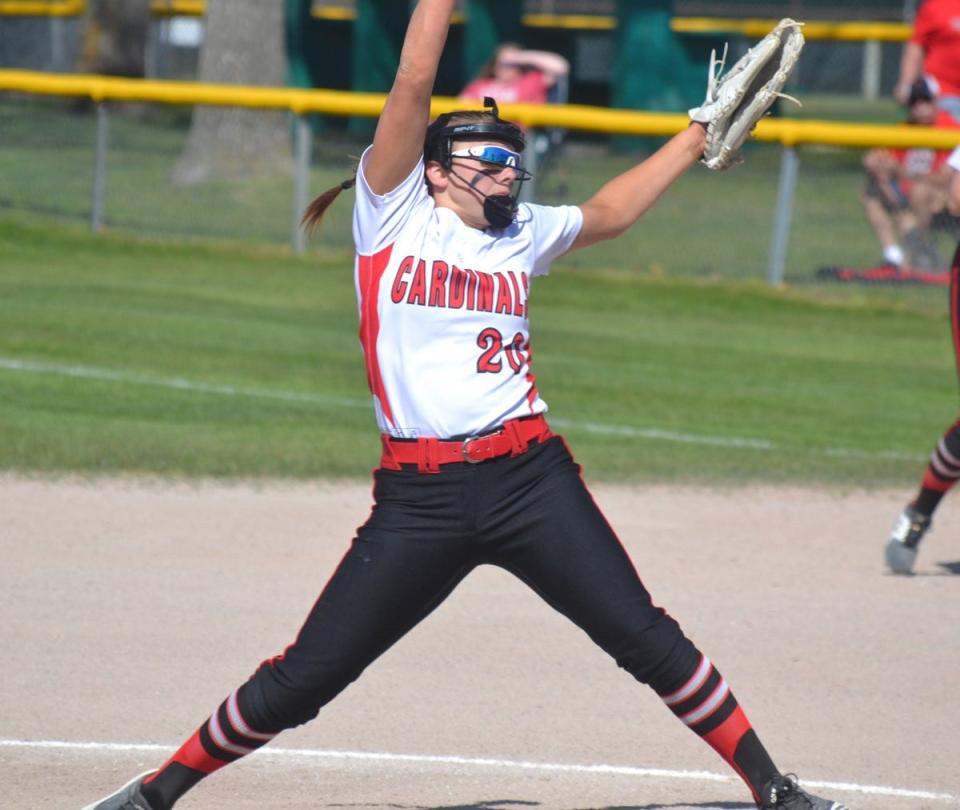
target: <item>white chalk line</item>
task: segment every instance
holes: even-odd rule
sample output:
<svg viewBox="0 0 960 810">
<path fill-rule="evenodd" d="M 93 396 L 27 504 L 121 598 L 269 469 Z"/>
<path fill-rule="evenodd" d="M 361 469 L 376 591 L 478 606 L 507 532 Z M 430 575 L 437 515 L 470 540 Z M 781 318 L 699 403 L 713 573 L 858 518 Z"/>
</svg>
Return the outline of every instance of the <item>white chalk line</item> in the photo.
<svg viewBox="0 0 960 810">
<path fill-rule="evenodd" d="M 223 396 L 257 398 L 313 404 L 330 407 L 357 408 L 372 408 L 371 400 L 259 388 L 203 383 L 180 378 L 159 378 L 81 365 L 66 365 L 4 357 L 0 357 L 0 370 L 28 373 L 47 374 L 102 381 L 141 385 Z M 660 441 L 763 451 L 776 451 L 793 452 L 772 441 L 764 439 L 679 432 L 655 428 L 640 428 L 550 417 L 550 423 L 559 428 L 578 430 L 597 434 Z M 802 452 L 829 456 L 914 461 L 919 462 L 927 460 L 928 456 L 894 451 L 867 451 L 845 448 L 803 448 Z"/>
<path fill-rule="evenodd" d="M 470 768 L 492 768 L 575 774 L 610 775 L 716 782 L 736 782 L 732 776 L 704 771 L 633 767 L 602 764 L 565 764 L 491 758 L 481 758 L 446 755 L 428 755 L 266 747 L 257 751 L 253 756 L 269 756 L 284 759 L 312 759 L 353 763 L 394 764 L 447 765 Z M 171 745 L 41 740 L 0 739 L 0 748 L 87 751 L 98 753 L 154 753 L 167 756 L 176 749 Z M 942 802 L 960 802 L 960 797 L 951 793 L 842 782 L 806 780 L 802 784 L 811 789 L 822 789 L 881 796 Z"/>
<path fill-rule="evenodd" d="M 204 393 L 238 397 L 264 398 L 285 401 L 353 408 L 360 407 L 370 407 L 370 401 L 366 400 L 284 391 L 195 382 L 181 378 L 158 378 L 80 365 L 64 365 L 0 357 L 0 369 L 31 373 L 36 373 L 112 382 L 117 382 L 180 390 L 197 393 Z"/>
</svg>

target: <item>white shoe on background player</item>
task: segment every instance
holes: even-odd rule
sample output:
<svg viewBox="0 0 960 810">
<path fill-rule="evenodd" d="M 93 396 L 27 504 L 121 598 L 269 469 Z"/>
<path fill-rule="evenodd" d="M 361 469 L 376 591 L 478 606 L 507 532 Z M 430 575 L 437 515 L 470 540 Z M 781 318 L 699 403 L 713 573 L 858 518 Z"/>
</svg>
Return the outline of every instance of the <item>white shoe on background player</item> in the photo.
<svg viewBox="0 0 960 810">
<path fill-rule="evenodd" d="M 914 567 L 920 541 L 931 526 L 931 517 L 920 513 L 908 505 L 900 514 L 887 542 L 885 551 L 886 563 L 892 572 L 898 574 L 912 574 Z"/>
</svg>

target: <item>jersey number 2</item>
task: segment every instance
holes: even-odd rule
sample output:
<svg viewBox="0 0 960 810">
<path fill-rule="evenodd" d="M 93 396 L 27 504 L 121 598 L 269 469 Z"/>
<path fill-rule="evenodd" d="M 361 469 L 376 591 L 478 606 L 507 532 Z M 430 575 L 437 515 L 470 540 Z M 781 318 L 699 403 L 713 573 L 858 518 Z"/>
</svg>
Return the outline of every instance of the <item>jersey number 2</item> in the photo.
<svg viewBox="0 0 960 810">
<path fill-rule="evenodd" d="M 477 373 L 499 373 L 504 365 L 498 356 L 502 351 L 513 373 L 518 374 L 526 361 L 524 338 L 522 333 L 516 333 L 511 342 L 505 346 L 501 332 L 489 326 L 478 335 L 477 344 L 483 351 L 477 362 Z"/>
</svg>

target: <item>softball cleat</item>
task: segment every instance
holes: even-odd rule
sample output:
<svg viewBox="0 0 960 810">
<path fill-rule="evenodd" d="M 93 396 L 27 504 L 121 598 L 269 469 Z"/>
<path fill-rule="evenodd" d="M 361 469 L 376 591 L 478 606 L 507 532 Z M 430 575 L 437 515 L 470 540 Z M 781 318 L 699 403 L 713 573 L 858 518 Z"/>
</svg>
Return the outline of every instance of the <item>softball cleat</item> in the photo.
<svg viewBox="0 0 960 810">
<path fill-rule="evenodd" d="M 845 804 L 813 796 L 799 787 L 796 776 L 792 774 L 778 776 L 769 781 L 765 786 L 761 796 L 762 801 L 761 810 L 848 810 Z"/>
<path fill-rule="evenodd" d="M 912 574 L 917 556 L 919 543 L 931 525 L 931 517 L 920 513 L 908 505 L 899 516 L 886 545 L 885 554 L 887 566 L 894 574 Z"/>
<path fill-rule="evenodd" d="M 92 804 L 86 806 L 81 810 L 153 810 L 152 806 L 143 798 L 140 789 L 145 778 L 153 774 L 156 770 L 150 770 L 135 777 L 115 792 Z"/>
</svg>

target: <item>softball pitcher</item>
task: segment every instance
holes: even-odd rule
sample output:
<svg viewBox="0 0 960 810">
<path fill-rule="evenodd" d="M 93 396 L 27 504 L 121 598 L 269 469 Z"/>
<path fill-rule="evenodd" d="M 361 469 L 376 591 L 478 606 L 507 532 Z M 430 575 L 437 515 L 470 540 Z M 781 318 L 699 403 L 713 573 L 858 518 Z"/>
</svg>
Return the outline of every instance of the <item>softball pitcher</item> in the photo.
<svg viewBox="0 0 960 810">
<path fill-rule="evenodd" d="M 262 664 L 159 769 L 143 774 L 86 810 L 167 810 L 204 777 L 268 743 L 280 732 L 309 721 L 381 654 L 436 608 L 475 567 L 491 563 L 516 575 L 555 609 L 571 619 L 638 681 L 650 686 L 682 723 L 713 747 L 739 776 L 760 808 L 844 810 L 841 804 L 811 796 L 775 766 L 721 674 L 664 609 L 654 604 L 619 540 L 595 504 L 563 439 L 551 431 L 533 371 L 528 306 L 532 285 L 547 275 L 554 258 L 624 232 L 704 153 L 705 125 L 693 123 L 641 164 L 613 179 L 583 205 L 550 207 L 517 203 L 518 187 L 528 176 L 521 164 L 525 138 L 520 127 L 501 119 L 493 102 L 487 110 L 444 114 L 428 125 L 431 91 L 456 0 L 420 0 L 410 20 L 396 78 L 380 117 L 372 145 L 362 155 L 355 178 L 319 197 L 307 211 L 306 222 L 315 224 L 342 188 L 357 187 L 353 226 L 357 254 L 355 272 L 362 349 L 382 442 L 382 460 L 374 475 L 374 506 L 290 647 Z"/>
<path fill-rule="evenodd" d="M 918 493 L 899 515 L 887 542 L 885 552 L 887 565 L 894 574 L 909 574 L 913 572 L 920 542 L 931 527 L 933 514 L 946 494 L 960 478 L 960 418 L 945 431 L 935 447 L 924 473 Z M 953 344 L 958 371 L 960 375 L 960 245 L 958 245 L 952 259 L 950 273 L 950 310 Z M 949 157 L 948 164 L 953 170 L 948 193 L 948 209 L 953 216 L 960 216 L 960 146 Z"/>
</svg>

